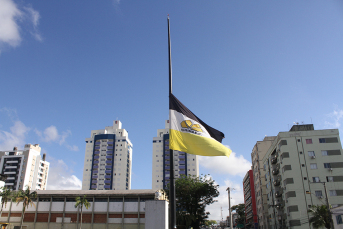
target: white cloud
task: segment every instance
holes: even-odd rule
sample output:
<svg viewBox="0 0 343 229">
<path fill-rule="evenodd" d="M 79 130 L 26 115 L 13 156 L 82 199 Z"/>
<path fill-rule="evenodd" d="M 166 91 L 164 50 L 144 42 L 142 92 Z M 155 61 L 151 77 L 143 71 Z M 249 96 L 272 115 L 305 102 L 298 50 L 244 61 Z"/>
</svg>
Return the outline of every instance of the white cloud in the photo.
<svg viewBox="0 0 343 229">
<path fill-rule="evenodd" d="M 52 126 L 46 128 L 43 133 L 44 135 L 43 140 L 47 142 L 56 141 L 57 141 L 61 138 L 58 133 L 58 131 L 56 127 L 52 125 Z"/>
<path fill-rule="evenodd" d="M 24 147 L 25 143 L 25 138 L 30 129 L 31 128 L 26 127 L 25 124 L 20 121 L 15 121 L 13 126 L 11 127 L 10 128 L 11 132 L 0 130 L 0 150 L 11 150 L 15 146 L 20 147 L 18 148 Z"/>
<path fill-rule="evenodd" d="M 81 180 L 74 175 L 73 176 L 73 172 L 67 165 L 63 160 L 56 160 L 52 158 L 51 157 L 48 161 L 50 162 L 50 167 L 48 179 L 47 189 L 50 190 L 80 190 L 82 186 L 82 184 Z"/>
<path fill-rule="evenodd" d="M 16 20 L 17 20 L 22 17 L 22 13 L 18 8 L 16 4 L 11 0 L 0 0 L 0 42 L 9 44 L 9 45 L 14 47 L 20 44 L 21 38 L 19 32 L 19 27 Z"/>
<path fill-rule="evenodd" d="M 244 199 L 243 190 L 242 184 L 235 183 L 229 180 L 225 180 L 223 184 L 219 184 L 219 189 L 220 195 L 216 198 L 217 202 L 207 206 L 206 211 L 210 212 L 209 219 L 214 220 L 221 220 L 221 215 L 225 221 L 226 220 L 226 218 L 229 214 L 228 193 L 226 190 L 228 186 L 229 187 L 235 190 L 231 190 L 231 206 L 238 205 L 236 204 L 244 203 Z"/>
<path fill-rule="evenodd" d="M 335 109 L 333 112 L 326 115 L 329 120 L 325 121 L 325 127 L 328 128 L 340 128 L 341 125 L 343 120 L 343 110 L 341 110 Z"/>
<path fill-rule="evenodd" d="M 14 0 L 0 0 L 0 47 L 7 45 L 14 47 L 18 46 L 21 42 L 22 38 L 21 35 L 21 31 L 26 28 L 37 40 L 41 41 L 42 38 L 38 31 L 38 27 L 40 16 L 38 11 L 34 10 L 31 6 L 27 7 L 15 4 Z M 25 26 L 20 26 L 19 23 L 25 24 L 26 21 L 29 21 L 29 27 Z"/>
<path fill-rule="evenodd" d="M 251 169 L 251 164 L 252 163 L 247 160 L 241 155 L 237 156 L 236 152 L 232 152 L 229 158 L 222 156 L 224 157 L 207 157 L 199 156 L 198 158 L 200 166 L 208 170 L 210 174 L 217 174 L 238 175 L 243 176 L 245 175 L 247 171 Z"/>
<path fill-rule="evenodd" d="M 65 146 L 71 151 L 79 151 L 79 150 L 78 146 L 74 145 L 73 146 L 69 145 Z"/>
<path fill-rule="evenodd" d="M 43 132 L 37 129 L 34 129 L 34 132 L 39 136 L 41 141 L 48 142 L 55 142 L 65 146 L 71 151 L 79 151 L 79 148 L 75 145 L 72 146 L 67 144 L 66 142 L 66 138 L 70 136 L 72 134 L 70 130 L 64 131 L 60 135 L 59 132 L 56 126 L 52 125 L 48 127 L 43 131 Z"/>
</svg>

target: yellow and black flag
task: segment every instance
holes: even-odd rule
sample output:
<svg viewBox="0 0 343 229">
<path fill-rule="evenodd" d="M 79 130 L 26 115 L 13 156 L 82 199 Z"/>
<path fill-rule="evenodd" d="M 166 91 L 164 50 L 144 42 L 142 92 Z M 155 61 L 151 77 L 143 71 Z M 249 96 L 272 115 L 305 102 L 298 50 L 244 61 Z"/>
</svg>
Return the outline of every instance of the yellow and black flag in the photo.
<svg viewBox="0 0 343 229">
<path fill-rule="evenodd" d="M 195 115 L 185 106 L 171 93 L 169 97 L 170 134 L 170 138 L 169 149 L 176 150 L 192 154 L 206 156 L 225 156 L 229 157 L 232 151 L 228 148 L 221 144 L 222 140 L 224 137 L 223 133 L 209 126 L 200 119 Z"/>
</svg>

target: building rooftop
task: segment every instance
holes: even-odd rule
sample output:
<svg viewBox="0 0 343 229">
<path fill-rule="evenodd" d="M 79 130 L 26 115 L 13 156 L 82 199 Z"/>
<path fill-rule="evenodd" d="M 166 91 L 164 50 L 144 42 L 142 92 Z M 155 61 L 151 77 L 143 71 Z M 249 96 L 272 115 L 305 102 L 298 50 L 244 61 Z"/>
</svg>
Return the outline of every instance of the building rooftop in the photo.
<svg viewBox="0 0 343 229">
<path fill-rule="evenodd" d="M 80 196 L 84 195 L 91 196 L 107 196 L 111 195 L 116 196 L 155 196 L 155 193 L 159 190 L 147 189 L 135 189 L 133 190 L 39 190 L 38 189 L 37 194 L 41 196 L 45 195 L 49 196 L 53 195 L 54 196 Z"/>
</svg>

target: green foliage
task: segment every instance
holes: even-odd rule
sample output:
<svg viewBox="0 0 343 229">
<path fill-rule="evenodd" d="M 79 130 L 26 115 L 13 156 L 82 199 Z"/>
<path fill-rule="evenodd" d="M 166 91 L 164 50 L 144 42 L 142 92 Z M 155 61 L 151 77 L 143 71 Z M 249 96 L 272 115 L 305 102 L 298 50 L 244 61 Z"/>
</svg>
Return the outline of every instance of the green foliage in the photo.
<svg viewBox="0 0 343 229">
<path fill-rule="evenodd" d="M 239 205 L 235 205 L 231 207 L 231 211 L 234 211 L 235 209 L 236 213 L 240 216 L 239 217 L 236 222 L 238 224 L 245 224 L 245 205 L 243 204 L 237 204 Z M 234 221 L 233 223 L 235 223 Z"/>
<path fill-rule="evenodd" d="M 0 193 L 0 197 L 2 198 L 1 201 L 1 211 L 2 213 L 2 209 L 5 204 L 5 208 L 6 206 L 8 201 L 10 201 L 13 194 L 11 190 L 5 187 L 2 187 L 1 189 L 2 191 Z"/>
<path fill-rule="evenodd" d="M 13 197 L 12 195 L 13 201 L 14 201 L 18 204 L 17 205 L 22 202 L 23 204 L 23 208 L 21 217 L 21 221 L 20 228 L 22 228 L 23 221 L 25 213 L 25 208 L 28 208 L 30 204 L 30 206 L 35 205 L 33 202 L 36 198 L 37 200 L 37 192 L 35 191 L 31 192 L 30 188 L 27 186 L 26 190 L 19 190 L 13 193 Z"/>
<path fill-rule="evenodd" d="M 324 227 L 329 229 L 331 227 L 330 222 L 331 224 L 331 216 L 330 216 L 326 205 L 313 205 L 308 211 L 312 216 L 309 221 L 312 226 L 317 229 L 317 228 Z"/>
<path fill-rule="evenodd" d="M 200 177 L 184 176 L 179 178 L 175 180 L 176 206 L 176 217 L 177 225 L 185 226 L 185 228 L 193 227 L 194 229 L 198 229 L 204 222 L 208 218 L 209 212 L 205 212 L 205 207 L 215 202 L 214 198 L 219 196 L 218 185 L 215 185 L 214 181 L 210 177 L 206 176 Z M 169 186 L 164 191 L 169 199 Z"/>
<path fill-rule="evenodd" d="M 206 226 L 210 226 L 216 224 L 217 224 L 216 220 L 205 220 L 204 225 Z"/>
<path fill-rule="evenodd" d="M 89 208 L 91 204 L 90 204 L 86 198 L 86 195 L 82 196 L 84 197 L 76 197 L 75 199 L 76 201 L 75 208 L 80 207 L 81 211 L 81 218 L 80 229 L 82 228 L 82 214 L 83 206 L 87 209 Z"/>
</svg>

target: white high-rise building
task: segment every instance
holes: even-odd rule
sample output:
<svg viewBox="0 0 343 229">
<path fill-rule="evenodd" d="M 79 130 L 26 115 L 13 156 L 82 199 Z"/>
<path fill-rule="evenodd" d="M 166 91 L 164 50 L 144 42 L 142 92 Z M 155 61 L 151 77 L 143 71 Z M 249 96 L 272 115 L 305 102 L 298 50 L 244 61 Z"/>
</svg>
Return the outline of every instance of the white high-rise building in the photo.
<svg viewBox="0 0 343 229">
<path fill-rule="evenodd" d="M 25 144 L 24 150 L 18 150 L 16 146 L 12 151 L 0 151 L 0 168 L 1 174 L 7 176 L 7 178 L 5 181 L 5 187 L 12 190 L 18 190 L 20 189 L 25 190 L 27 186 L 32 190 L 46 190 L 49 168 L 50 163 L 44 160 L 46 156 L 44 153 L 42 158 L 40 154 L 42 148 L 37 144 L 33 145 L 29 144 Z"/>
<path fill-rule="evenodd" d="M 85 139 L 86 143 L 82 186 L 82 190 L 131 190 L 131 176 L 132 154 L 132 144 L 128 137 L 128 132 L 124 129 L 122 129 L 122 123 L 118 120 L 113 121 L 113 126 L 109 126 L 104 129 L 91 131 L 91 137 Z"/>
<path fill-rule="evenodd" d="M 170 162 L 169 139 L 169 120 L 166 120 L 165 125 L 165 129 L 158 129 L 157 133 L 157 137 L 153 137 L 153 147 L 152 170 L 152 189 L 161 189 L 165 187 L 169 183 L 170 177 Z M 174 172 L 175 178 L 178 178 L 182 175 L 190 175 L 199 176 L 199 168 L 198 159 L 197 155 L 189 154 L 182 152 L 174 150 Z"/>
</svg>

